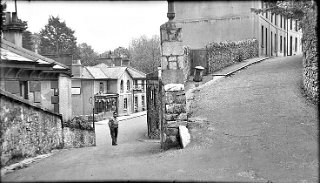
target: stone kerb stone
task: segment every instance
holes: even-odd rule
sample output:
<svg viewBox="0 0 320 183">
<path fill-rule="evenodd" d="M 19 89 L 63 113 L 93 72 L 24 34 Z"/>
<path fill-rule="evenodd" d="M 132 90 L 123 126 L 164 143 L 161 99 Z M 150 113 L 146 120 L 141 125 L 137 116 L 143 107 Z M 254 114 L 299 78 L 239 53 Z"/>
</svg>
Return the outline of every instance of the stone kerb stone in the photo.
<svg viewBox="0 0 320 183">
<path fill-rule="evenodd" d="M 190 135 L 188 129 L 187 130 L 186 126 L 179 126 L 179 135 L 180 143 L 182 147 L 183 148 L 185 148 L 190 142 L 190 138 L 191 140 Z"/>
</svg>

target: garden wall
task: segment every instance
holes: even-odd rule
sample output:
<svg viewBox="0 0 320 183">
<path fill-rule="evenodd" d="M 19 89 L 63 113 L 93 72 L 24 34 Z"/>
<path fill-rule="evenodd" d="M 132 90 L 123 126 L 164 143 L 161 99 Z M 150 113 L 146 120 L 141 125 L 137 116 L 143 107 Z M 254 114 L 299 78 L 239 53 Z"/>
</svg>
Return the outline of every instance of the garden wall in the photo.
<svg viewBox="0 0 320 183">
<path fill-rule="evenodd" d="M 33 157 L 40 154 L 49 153 L 51 150 L 56 149 L 74 147 L 78 147 L 91 146 L 95 145 L 95 136 L 93 130 L 79 129 L 75 129 L 73 130 L 68 127 L 64 127 L 62 123 L 62 116 L 35 105 L 26 100 L 20 98 L 7 92 L 0 90 L 0 100 L 1 106 L 0 110 L 1 154 L 1 167 L 10 164 L 14 161 L 28 157 Z"/>
<path fill-rule="evenodd" d="M 208 63 L 208 74 L 212 73 L 219 70 L 223 68 L 231 65 L 235 63 L 240 62 L 244 60 L 259 56 L 259 52 L 258 51 L 259 47 L 258 40 L 254 39 L 250 39 L 241 41 L 233 42 L 229 42 L 229 41 L 217 43 L 210 43 L 210 44 L 206 46 Z"/>
<path fill-rule="evenodd" d="M 317 36 L 316 32 L 317 28 L 317 11 L 316 9 L 314 10 L 310 10 L 304 20 L 305 27 L 303 27 L 302 50 L 303 48 L 303 85 L 307 95 L 314 101 L 318 101 L 319 96 L 318 93 L 318 63 Z"/>
</svg>

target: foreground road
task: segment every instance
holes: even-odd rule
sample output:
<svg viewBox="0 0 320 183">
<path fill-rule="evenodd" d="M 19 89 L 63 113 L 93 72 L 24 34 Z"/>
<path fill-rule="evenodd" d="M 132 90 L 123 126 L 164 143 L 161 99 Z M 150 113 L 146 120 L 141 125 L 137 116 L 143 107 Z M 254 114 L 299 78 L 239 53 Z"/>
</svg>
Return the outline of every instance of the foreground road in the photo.
<svg viewBox="0 0 320 183">
<path fill-rule="evenodd" d="M 204 87 L 197 95 L 192 116 L 208 120 L 208 125 L 203 128 L 192 128 L 192 142 L 184 149 L 161 151 L 159 143 L 139 141 L 146 132 L 146 116 L 120 122 L 119 139 L 119 146 L 112 146 L 106 122 L 97 125 L 97 146 L 95 147 L 66 150 L 58 153 L 37 163 L 32 164 L 28 167 L 2 177 L 2 181 L 49 181 L 132 180 L 152 180 L 209 181 L 222 181 L 265 182 L 269 180 L 273 182 L 299 182 L 303 183 L 318 182 L 318 123 L 316 106 L 309 104 L 301 94 L 300 89 L 301 73 L 301 57 L 288 57 L 290 58 L 270 59 L 249 67 L 237 73 L 233 76 L 221 79 L 211 85 Z"/>
<path fill-rule="evenodd" d="M 295 56 L 283 58 L 273 58 L 240 71 L 234 75 L 220 80 L 213 85 L 203 88 L 197 95 L 195 103 L 193 116 L 200 117 L 209 121 L 206 132 L 202 131 L 195 132 L 198 142 L 208 146 L 212 152 L 211 158 L 215 159 L 215 167 L 224 168 L 224 170 L 256 180 L 270 180 L 274 182 L 318 182 L 318 161 L 318 116 L 317 107 L 305 100 L 301 93 L 302 65 L 301 56 Z"/>
</svg>

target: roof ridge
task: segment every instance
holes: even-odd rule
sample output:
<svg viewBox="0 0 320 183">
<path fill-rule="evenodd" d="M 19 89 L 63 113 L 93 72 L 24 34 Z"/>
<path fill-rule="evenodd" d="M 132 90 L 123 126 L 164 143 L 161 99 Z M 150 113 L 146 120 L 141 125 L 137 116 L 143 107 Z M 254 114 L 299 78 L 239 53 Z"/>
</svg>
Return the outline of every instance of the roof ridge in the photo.
<svg viewBox="0 0 320 183">
<path fill-rule="evenodd" d="M 16 45 L 6 40 L 1 38 L 1 45 L 2 45 L 10 49 L 10 51 L 17 53 L 15 54 L 20 54 L 15 52 L 19 51 L 17 52 L 22 52 L 22 54 L 27 54 L 25 55 L 21 55 L 23 56 L 30 57 L 28 58 L 32 57 L 32 59 L 41 59 L 50 63 L 56 64 L 66 68 L 70 69 L 69 67 L 64 64 L 61 63 L 54 60 L 41 55 L 32 51 L 26 49 L 22 47 Z"/>
</svg>

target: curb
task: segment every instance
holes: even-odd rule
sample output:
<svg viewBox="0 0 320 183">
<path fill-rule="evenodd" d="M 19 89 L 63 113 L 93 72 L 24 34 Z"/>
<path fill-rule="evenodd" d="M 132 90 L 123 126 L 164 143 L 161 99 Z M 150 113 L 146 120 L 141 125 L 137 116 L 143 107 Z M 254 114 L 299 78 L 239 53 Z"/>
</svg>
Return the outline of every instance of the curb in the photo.
<svg viewBox="0 0 320 183">
<path fill-rule="evenodd" d="M 129 118 L 120 119 L 117 121 L 122 121 L 131 119 L 139 117 L 146 115 L 147 115 L 146 112 L 145 114 L 141 114 L 136 116 L 128 117 Z"/>
<path fill-rule="evenodd" d="M 43 154 L 32 158 L 28 158 L 21 161 L 17 163 L 15 163 L 11 165 L 1 168 L 1 176 L 3 176 L 8 173 L 13 172 L 16 170 L 21 169 L 27 167 L 28 167 L 28 165 L 34 162 L 51 156 L 52 155 L 54 154 L 52 153 L 48 153 L 50 154 Z"/>
<path fill-rule="evenodd" d="M 237 69 L 235 69 L 235 70 L 228 73 L 224 75 L 220 75 L 223 76 L 229 76 L 234 73 L 245 68 L 249 66 L 260 62 L 265 60 L 269 58 L 270 57 L 264 57 L 266 58 L 262 58 L 255 61 L 247 64 Z M 217 75 L 212 75 L 215 76 L 219 76 Z"/>
</svg>

